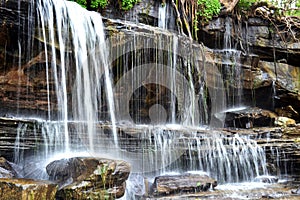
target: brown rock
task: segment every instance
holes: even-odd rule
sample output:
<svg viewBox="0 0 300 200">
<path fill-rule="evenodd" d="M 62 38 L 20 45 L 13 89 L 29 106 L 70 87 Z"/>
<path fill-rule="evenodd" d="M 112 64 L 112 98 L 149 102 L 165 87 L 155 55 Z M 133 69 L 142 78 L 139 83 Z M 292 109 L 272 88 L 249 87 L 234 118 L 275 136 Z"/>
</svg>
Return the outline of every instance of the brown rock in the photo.
<svg viewBox="0 0 300 200">
<path fill-rule="evenodd" d="M 184 192 L 187 193 L 191 193 L 207 191 L 208 189 L 213 188 L 217 186 L 217 181 L 213 179 L 206 175 L 194 174 L 185 174 L 183 175 L 169 175 L 156 177 L 154 183 L 154 194 L 157 195 L 166 195 L 180 193 Z"/>
<path fill-rule="evenodd" d="M 221 2 L 226 8 L 226 12 L 228 13 L 232 11 L 233 11 L 233 10 L 238 2 L 240 1 L 238 0 L 220 0 L 220 4 Z"/>
<path fill-rule="evenodd" d="M 275 111 L 278 115 L 279 116 L 293 118 L 299 118 L 299 114 L 290 104 L 289 106 L 278 108 L 275 109 Z"/>
<path fill-rule="evenodd" d="M 3 200 L 11 200 L 13 199 L 18 200 L 41 199 L 54 200 L 57 189 L 57 185 L 51 182 L 47 181 L 36 180 L 28 179 L 16 179 L 2 178 L 4 179 L 0 179 L 0 199 Z"/>
<path fill-rule="evenodd" d="M 126 162 L 107 159 L 97 158 L 88 158 L 78 157 L 68 159 L 58 160 L 51 163 L 46 167 L 48 173 L 51 179 L 57 181 L 61 187 L 61 188 L 57 195 L 58 198 L 67 199 L 110 199 L 119 198 L 123 196 L 125 192 L 125 183 L 130 173 L 130 165 Z"/>
<path fill-rule="evenodd" d="M 277 116 L 276 114 L 268 110 L 261 109 L 256 107 L 253 108 L 249 107 L 250 108 L 245 108 L 237 110 L 229 110 L 224 112 L 226 112 L 225 125 L 228 127 L 247 128 L 260 127 L 269 126 L 273 126 L 275 120 Z"/>
<path fill-rule="evenodd" d="M 275 124 L 275 125 L 284 127 L 291 126 L 295 126 L 296 124 L 295 120 L 293 119 L 291 119 L 287 117 L 278 117 L 277 119 L 276 117 Z"/>
</svg>

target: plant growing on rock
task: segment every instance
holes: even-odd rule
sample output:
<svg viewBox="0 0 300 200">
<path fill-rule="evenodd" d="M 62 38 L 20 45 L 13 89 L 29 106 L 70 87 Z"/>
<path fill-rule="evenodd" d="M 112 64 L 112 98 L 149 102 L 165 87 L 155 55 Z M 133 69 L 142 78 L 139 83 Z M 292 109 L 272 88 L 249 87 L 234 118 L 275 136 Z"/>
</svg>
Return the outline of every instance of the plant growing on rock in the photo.
<svg viewBox="0 0 300 200">
<path fill-rule="evenodd" d="M 79 4 L 83 7 L 89 10 L 97 10 L 99 8 L 103 9 L 104 8 L 109 4 L 109 1 L 107 0 L 69 0 L 72 1 L 77 2 Z"/>
<path fill-rule="evenodd" d="M 207 22 L 212 19 L 212 17 L 219 14 L 221 9 L 221 5 L 219 0 L 198 0 L 197 3 L 198 8 L 197 10 L 197 14 L 202 20 L 202 22 Z"/>
<path fill-rule="evenodd" d="M 140 1 L 138 0 L 122 0 L 120 3 L 120 0 L 119 1 L 119 2 L 121 6 L 122 9 L 126 11 L 131 9 L 131 7 L 132 9 L 134 5 Z"/>
<path fill-rule="evenodd" d="M 69 0 L 72 1 L 76 2 L 79 4 L 83 7 L 89 10 L 98 10 L 99 8 L 102 9 L 106 8 L 110 3 L 110 1 L 108 0 Z M 120 9 L 124 10 L 126 11 L 132 9 L 135 4 L 139 2 L 139 0 L 119 0 L 116 2 L 118 2 Z"/>
</svg>

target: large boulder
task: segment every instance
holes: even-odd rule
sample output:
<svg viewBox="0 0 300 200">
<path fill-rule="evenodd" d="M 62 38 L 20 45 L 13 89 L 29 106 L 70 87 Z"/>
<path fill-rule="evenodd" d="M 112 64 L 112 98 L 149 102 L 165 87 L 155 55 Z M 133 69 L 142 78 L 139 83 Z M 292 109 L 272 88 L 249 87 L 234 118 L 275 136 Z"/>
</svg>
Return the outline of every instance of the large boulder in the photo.
<svg viewBox="0 0 300 200">
<path fill-rule="evenodd" d="M 1 178 L 0 181 L 0 199 L 3 200 L 10 200 L 15 199 L 22 200 L 37 199 L 41 199 L 54 200 L 57 189 L 57 185 L 51 182 L 47 181 L 36 180 L 28 179 L 19 179 Z"/>
<path fill-rule="evenodd" d="M 50 179 L 57 182 L 60 186 L 60 190 L 58 191 L 57 198 L 62 199 L 102 199 L 107 198 L 111 199 L 118 198 L 122 197 L 124 195 L 126 186 L 125 182 L 129 176 L 131 167 L 127 162 L 123 161 L 117 161 L 108 159 L 98 158 L 76 157 L 74 158 L 58 160 L 51 162 L 46 168 L 49 175 Z"/>
</svg>

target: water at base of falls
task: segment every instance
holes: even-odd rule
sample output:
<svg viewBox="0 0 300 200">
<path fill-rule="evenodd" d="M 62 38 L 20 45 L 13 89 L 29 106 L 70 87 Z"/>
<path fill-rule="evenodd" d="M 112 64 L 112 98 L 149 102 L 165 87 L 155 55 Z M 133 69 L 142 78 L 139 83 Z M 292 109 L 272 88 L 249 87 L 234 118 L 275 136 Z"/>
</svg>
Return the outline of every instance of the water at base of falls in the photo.
<svg viewBox="0 0 300 200">
<path fill-rule="evenodd" d="M 167 65 L 174 67 L 166 70 L 170 76 L 161 78 L 159 73 L 153 75 L 155 81 L 167 81 L 173 77 L 176 81 L 163 86 L 173 88 L 171 92 L 177 94 L 177 99 L 172 97 L 170 105 L 174 109 L 169 112 L 171 116 L 169 121 L 176 125 L 160 124 L 159 119 L 156 124 L 138 125 L 132 122 L 122 124 L 116 115 L 115 107 L 129 103 L 115 98 L 108 60 L 108 54 L 101 16 L 96 13 L 86 11 L 74 3 L 57 0 L 39 0 L 36 5 L 39 18 L 40 38 L 44 43 L 42 48 L 49 57 L 46 58 L 48 99 L 48 118 L 44 120 L 36 120 L 33 126 L 27 126 L 25 122 L 19 126 L 15 146 L 15 161 L 21 168 L 22 175 L 27 178 L 37 178 L 46 179 L 45 166 L 55 159 L 77 156 L 92 156 L 122 159 L 132 164 L 133 173 L 152 174 L 181 173 L 187 171 L 203 171 L 222 183 L 232 182 L 251 181 L 257 176 L 267 174 L 265 156 L 263 150 L 251 139 L 237 135 L 227 136 L 217 131 L 200 128 L 200 124 L 194 116 L 198 103 L 208 107 L 206 103 L 195 101 L 200 96 L 195 94 L 196 88 L 192 79 L 193 63 L 199 63 L 198 57 L 182 62 L 177 62 L 176 56 L 179 52 L 179 45 L 178 38 L 172 34 L 165 50 L 173 52 L 166 55 L 155 55 L 159 59 L 167 58 Z M 129 78 L 136 77 L 141 78 L 147 67 L 142 61 L 149 58 L 143 57 L 144 51 L 137 51 L 138 36 L 134 34 L 133 46 L 134 51 L 123 56 L 124 61 L 132 60 L 145 68 Z M 25 146 L 23 140 L 29 134 L 33 134 L 39 144 L 36 150 L 31 157 L 26 157 Z M 106 123 L 102 122 L 101 113 L 97 111 L 104 100 L 110 122 Z M 157 103 L 152 105 L 153 110 L 152 121 L 160 117 L 164 119 L 167 118 L 159 111 L 160 107 Z M 159 63 L 155 61 L 155 65 L 151 62 L 149 72 L 161 72 Z M 184 76 L 177 72 L 179 64 L 187 62 Z M 160 42 L 155 48 L 161 48 L 163 42 L 162 38 L 154 38 Z M 141 46 L 149 47 L 151 42 L 147 38 Z M 145 83 L 141 90 L 151 86 L 152 76 L 150 81 Z M 200 79 L 201 83 L 197 83 L 201 91 L 205 90 L 204 84 Z M 119 88 L 124 90 L 125 86 L 135 88 L 134 84 L 126 84 Z M 58 113 L 54 114 L 53 103 L 57 104 Z M 54 88 L 55 100 L 52 98 L 50 88 Z M 222 109 L 213 108 L 214 114 Z M 177 91 L 180 85 L 176 87 L 178 83 L 182 84 L 181 90 Z M 175 112 L 176 105 L 181 113 Z M 208 114 L 203 117 L 207 122 Z M 136 66 L 131 68 L 141 69 Z M 141 106 L 139 101 L 136 106 Z M 130 90 L 125 90 L 126 94 Z M 126 50 L 125 46 L 122 50 Z"/>
</svg>

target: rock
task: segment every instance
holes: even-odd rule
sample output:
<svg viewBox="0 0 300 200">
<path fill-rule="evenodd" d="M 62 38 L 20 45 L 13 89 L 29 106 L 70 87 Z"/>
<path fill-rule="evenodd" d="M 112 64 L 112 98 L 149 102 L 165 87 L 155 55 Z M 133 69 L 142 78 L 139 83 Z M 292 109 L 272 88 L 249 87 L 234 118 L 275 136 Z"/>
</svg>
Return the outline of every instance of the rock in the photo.
<svg viewBox="0 0 300 200">
<path fill-rule="evenodd" d="M 274 183 L 278 182 L 279 178 L 275 176 L 259 176 L 255 178 L 254 181 L 257 182 L 270 183 Z"/>
<path fill-rule="evenodd" d="M 123 196 L 125 192 L 125 183 L 130 173 L 130 166 L 127 162 L 121 161 L 117 161 L 108 159 L 96 158 L 91 158 L 77 157 L 75 158 L 65 159 L 54 161 L 47 166 L 46 168 L 51 180 L 57 181 L 60 186 L 60 189 L 57 195 L 58 198 L 63 199 L 101 199 L 108 198 L 110 199 L 119 198 Z"/>
<path fill-rule="evenodd" d="M 269 32 L 269 28 L 266 26 L 250 26 L 249 29 L 249 38 L 250 42 L 254 42 L 257 41 L 258 38 L 268 38 L 270 33 Z"/>
<path fill-rule="evenodd" d="M 224 12 L 228 13 L 232 12 L 235 7 L 239 1 L 240 0 L 220 0 L 220 3 L 224 5 L 226 9 L 226 11 Z"/>
<path fill-rule="evenodd" d="M 14 178 L 18 177 L 18 174 L 17 173 L 10 162 L 8 162 L 5 158 L 1 157 L 0 158 L 0 178 Z"/>
<path fill-rule="evenodd" d="M 256 17 L 249 17 L 248 21 L 248 25 L 255 26 L 268 26 L 269 24 L 270 23 L 266 20 L 262 18 Z"/>
<path fill-rule="evenodd" d="M 258 66 L 261 70 L 269 78 L 273 81 L 277 83 L 280 87 L 284 88 L 287 90 L 297 92 L 299 89 L 299 77 L 300 69 L 292 65 L 291 65 L 284 63 L 276 63 L 276 67 L 274 63 L 274 62 L 259 61 Z"/>
<path fill-rule="evenodd" d="M 300 195 L 300 187 L 296 188 L 298 189 L 291 190 L 291 193 L 294 194 Z"/>
<path fill-rule="evenodd" d="M 217 186 L 217 181 L 213 179 L 206 175 L 196 174 L 191 174 L 187 173 L 189 174 L 177 175 L 168 175 L 156 177 L 153 185 L 153 189 L 154 195 L 158 196 L 163 195 L 167 195 L 179 193 L 193 193 L 206 191 Z"/>
<path fill-rule="evenodd" d="M 0 179 L 0 199 L 3 200 L 10 200 L 15 199 L 22 200 L 37 199 L 41 199 L 54 200 L 57 189 L 57 185 L 51 182 L 47 181 L 38 180 L 26 179 L 16 179 L 2 178 L 4 179 Z"/>
<path fill-rule="evenodd" d="M 285 107 L 276 108 L 275 111 L 278 115 L 279 116 L 291 118 L 295 119 L 299 119 L 299 113 L 290 105 Z"/>
<path fill-rule="evenodd" d="M 278 117 L 277 119 L 276 117 L 275 124 L 275 125 L 284 127 L 291 126 L 295 126 L 296 124 L 295 120 L 293 119 L 291 119 L 287 117 Z"/>
<path fill-rule="evenodd" d="M 226 114 L 225 121 L 225 125 L 226 127 L 247 128 L 260 127 L 269 126 L 273 126 L 275 120 L 277 116 L 276 114 L 268 110 L 261 109 L 256 107 L 247 107 L 239 109 L 235 109 L 224 111 Z"/>
<path fill-rule="evenodd" d="M 133 197 L 136 197 L 136 199 L 142 199 L 142 197 L 144 197 L 149 196 L 150 192 L 151 184 L 147 178 L 138 174 L 131 174 L 128 181 L 126 186 L 127 192 L 126 200 L 127 199 L 129 199 Z"/>
</svg>

